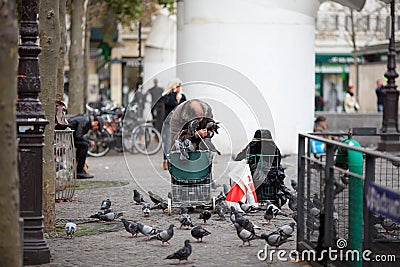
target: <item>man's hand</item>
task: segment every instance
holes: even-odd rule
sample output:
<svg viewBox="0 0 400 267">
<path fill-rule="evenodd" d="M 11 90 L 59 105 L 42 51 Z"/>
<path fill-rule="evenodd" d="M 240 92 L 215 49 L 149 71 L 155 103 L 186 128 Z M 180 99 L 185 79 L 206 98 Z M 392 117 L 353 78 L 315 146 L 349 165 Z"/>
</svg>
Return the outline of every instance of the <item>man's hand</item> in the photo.
<svg viewBox="0 0 400 267">
<path fill-rule="evenodd" d="M 202 129 L 197 131 L 197 135 L 201 137 L 202 138 L 206 137 L 208 134 L 208 133 L 207 129 Z"/>
<path fill-rule="evenodd" d="M 94 141 L 90 141 L 90 146 L 91 148 L 95 146 L 95 142 Z"/>
</svg>

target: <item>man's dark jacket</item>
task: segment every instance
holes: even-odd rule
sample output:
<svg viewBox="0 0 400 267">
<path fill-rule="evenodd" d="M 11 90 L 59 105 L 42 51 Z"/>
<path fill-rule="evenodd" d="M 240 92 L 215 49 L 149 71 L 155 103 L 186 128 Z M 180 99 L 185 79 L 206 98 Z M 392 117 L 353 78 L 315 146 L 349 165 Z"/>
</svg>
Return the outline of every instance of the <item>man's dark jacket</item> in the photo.
<svg viewBox="0 0 400 267">
<path fill-rule="evenodd" d="M 91 127 L 91 121 L 89 115 L 85 114 L 81 114 L 83 115 L 77 115 L 68 119 L 68 127 L 72 130 L 74 130 L 74 139 L 75 143 L 78 142 L 85 142 L 89 143 L 88 139 L 84 136 L 87 134 Z"/>
</svg>

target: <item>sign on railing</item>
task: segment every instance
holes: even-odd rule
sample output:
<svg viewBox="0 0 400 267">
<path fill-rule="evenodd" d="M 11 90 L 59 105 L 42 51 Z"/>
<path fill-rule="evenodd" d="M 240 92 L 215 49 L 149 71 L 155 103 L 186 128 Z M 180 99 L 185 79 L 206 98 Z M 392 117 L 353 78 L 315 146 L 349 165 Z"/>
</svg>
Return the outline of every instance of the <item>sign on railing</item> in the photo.
<svg viewBox="0 0 400 267">
<path fill-rule="evenodd" d="M 377 214 L 381 215 L 399 223 L 400 223 L 400 194 L 388 189 L 377 185 L 373 183 L 367 183 L 365 192 L 366 198 L 366 204 L 368 209 Z"/>
</svg>

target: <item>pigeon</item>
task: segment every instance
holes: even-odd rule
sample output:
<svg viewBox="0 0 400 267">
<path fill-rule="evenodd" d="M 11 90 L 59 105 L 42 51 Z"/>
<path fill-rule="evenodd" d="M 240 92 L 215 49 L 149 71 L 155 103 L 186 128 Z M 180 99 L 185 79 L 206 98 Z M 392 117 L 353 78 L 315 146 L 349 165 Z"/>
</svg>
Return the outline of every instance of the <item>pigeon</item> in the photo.
<svg viewBox="0 0 400 267">
<path fill-rule="evenodd" d="M 335 196 L 343 191 L 346 187 L 346 186 L 342 184 L 335 181 L 334 182 L 334 196 Z"/>
<path fill-rule="evenodd" d="M 145 202 L 143 198 L 143 195 L 139 193 L 135 188 L 134 190 L 133 199 L 136 205 L 137 204 L 142 204 L 140 203 Z"/>
<path fill-rule="evenodd" d="M 221 190 L 220 193 L 215 197 L 215 201 L 216 205 L 217 205 L 223 202 L 223 200 L 224 202 L 226 198 L 226 194 L 225 196 Z"/>
<path fill-rule="evenodd" d="M 319 209 L 321 209 L 322 205 L 322 203 L 320 199 L 318 198 L 318 194 L 316 193 L 313 195 L 312 202 L 314 206 L 315 207 Z"/>
<path fill-rule="evenodd" d="M 137 225 L 138 231 L 144 235 L 145 235 L 145 240 L 149 240 L 147 239 L 152 235 L 154 235 L 162 231 L 160 230 L 158 230 L 150 226 L 144 224 L 140 222 L 137 222 Z"/>
<path fill-rule="evenodd" d="M 182 226 L 188 227 L 192 227 L 194 226 L 192 222 L 192 220 L 189 214 L 188 213 L 188 209 L 186 207 L 182 206 L 180 208 L 180 215 L 178 219 L 181 224 L 180 228 L 181 230 Z"/>
<path fill-rule="evenodd" d="M 221 122 L 217 122 L 211 121 L 207 123 L 206 128 L 207 130 L 215 132 L 217 135 L 218 133 L 219 135 L 218 130 L 220 127 L 218 124 Z"/>
<path fill-rule="evenodd" d="M 296 180 L 292 179 L 291 178 L 290 183 L 294 191 L 297 191 L 297 188 L 298 184 Z"/>
<path fill-rule="evenodd" d="M 386 218 L 387 219 L 384 219 L 382 223 L 381 222 L 381 226 L 387 231 L 385 232 L 393 232 L 397 230 L 400 230 L 400 226 L 395 223 L 395 222 L 391 220 Z"/>
<path fill-rule="evenodd" d="M 103 211 L 102 215 L 104 215 L 108 213 L 111 213 L 113 211 L 111 210 L 113 209 L 109 208 L 104 210 Z"/>
<path fill-rule="evenodd" d="M 152 200 L 154 204 L 158 204 L 164 202 L 165 202 L 165 200 L 156 194 L 152 193 L 152 191 L 148 191 L 149 196 L 151 200 L 151 202 Z"/>
<path fill-rule="evenodd" d="M 168 199 L 172 199 L 172 193 L 170 192 L 168 192 L 167 197 Z"/>
<path fill-rule="evenodd" d="M 171 224 L 167 230 L 163 230 L 156 234 L 149 237 L 149 241 L 150 240 L 156 239 L 162 241 L 162 246 L 164 246 L 164 243 L 170 244 L 168 241 L 173 237 L 174 233 L 173 228 L 174 228 L 174 224 Z"/>
<path fill-rule="evenodd" d="M 188 258 L 191 254 L 192 252 L 192 248 L 190 244 L 190 240 L 185 240 L 184 243 L 184 247 L 180 249 L 174 253 L 167 256 L 165 259 L 178 259 L 180 265 L 181 260 L 185 260 L 188 262 L 193 263 L 193 261 L 189 261 Z"/>
<path fill-rule="evenodd" d="M 306 223 L 307 229 L 309 230 L 309 234 L 312 235 L 313 235 L 313 234 L 315 230 L 319 230 L 320 224 L 319 220 L 315 219 L 315 218 L 310 216 L 310 217 L 307 218 Z"/>
<path fill-rule="evenodd" d="M 167 210 L 168 206 L 167 202 L 164 201 L 159 203 L 158 204 L 153 206 L 150 208 L 151 210 L 156 209 L 162 209 L 163 213 L 164 212 Z"/>
<path fill-rule="evenodd" d="M 266 213 L 265 211 L 264 217 L 267 221 L 267 224 L 269 224 L 271 219 L 279 215 L 287 217 L 288 215 L 280 210 L 278 207 L 269 201 L 267 199 L 266 209 Z"/>
<path fill-rule="evenodd" d="M 293 194 L 291 195 L 293 196 L 289 197 L 288 206 L 292 211 L 296 211 L 297 209 L 297 202 L 298 204 L 297 198 L 297 194 Z"/>
<path fill-rule="evenodd" d="M 175 143 L 174 143 L 176 151 L 180 151 L 180 160 L 189 160 L 189 152 L 194 152 L 195 150 L 195 149 L 191 140 L 182 138 L 181 140 L 175 140 Z"/>
<path fill-rule="evenodd" d="M 74 222 L 70 221 L 66 223 L 65 227 L 65 231 L 68 238 L 72 238 L 73 234 L 75 233 L 77 229 L 77 225 Z"/>
<path fill-rule="evenodd" d="M 100 212 L 98 212 L 94 214 L 89 216 L 89 218 L 91 218 L 100 219 L 100 215 L 106 215 L 104 214 L 103 213 L 99 211 Z"/>
<path fill-rule="evenodd" d="M 258 208 L 253 205 L 244 203 L 240 201 L 238 201 L 239 204 L 241 209 L 246 213 L 248 213 L 259 210 L 259 208 Z"/>
<path fill-rule="evenodd" d="M 200 225 L 195 227 L 191 229 L 191 235 L 196 239 L 197 239 L 198 242 L 202 242 L 203 237 L 204 237 L 211 234 L 208 230 L 205 229 Z"/>
<path fill-rule="evenodd" d="M 344 174 L 340 175 L 340 178 L 343 184 L 348 185 L 349 183 L 349 175 L 346 171 L 346 173 L 342 173 Z"/>
<path fill-rule="evenodd" d="M 123 223 L 126 231 L 132 235 L 130 236 L 128 237 L 131 238 L 132 238 L 138 234 L 138 230 L 137 223 L 131 222 L 123 218 L 121 220 Z"/>
<path fill-rule="evenodd" d="M 219 219 L 220 220 L 225 220 L 225 215 L 228 211 L 227 206 L 223 203 L 225 202 L 221 202 L 221 203 L 216 204 L 215 208 L 217 215 L 218 213 Z"/>
<path fill-rule="evenodd" d="M 269 234 L 261 234 L 261 238 L 265 240 L 267 243 L 269 245 L 277 248 L 283 244 L 289 241 L 293 241 L 292 240 L 288 240 L 288 238 L 282 235 L 277 231 L 276 231 Z"/>
<path fill-rule="evenodd" d="M 103 200 L 101 206 L 101 210 L 109 210 L 111 206 L 111 203 L 110 199 L 105 199 L 107 200 Z"/>
<path fill-rule="evenodd" d="M 235 207 L 231 206 L 230 209 L 230 219 L 232 223 L 235 223 L 236 221 L 236 217 L 238 213 Z"/>
<path fill-rule="evenodd" d="M 203 219 L 204 225 L 207 225 L 207 220 L 210 219 L 212 214 L 211 213 L 209 210 L 203 210 L 200 214 L 199 219 Z"/>
<path fill-rule="evenodd" d="M 260 238 L 259 237 L 253 233 L 245 229 L 240 225 L 238 223 L 234 223 L 234 225 L 236 229 L 238 237 L 242 240 L 243 244 L 239 245 L 239 247 L 242 247 L 247 241 L 249 246 L 250 246 L 250 241 L 256 239 Z"/>
<path fill-rule="evenodd" d="M 142 205 L 142 209 L 144 216 L 144 217 L 148 217 L 150 215 L 151 205 L 148 203 L 143 203 Z"/>
<path fill-rule="evenodd" d="M 295 223 L 292 222 L 292 223 L 287 224 L 280 227 L 279 227 L 277 231 L 280 232 L 278 233 L 284 237 L 291 237 L 291 236 L 294 231 Z"/>
<path fill-rule="evenodd" d="M 199 126 L 199 121 L 198 119 L 194 119 L 188 123 L 188 132 L 187 132 L 190 137 L 193 137 L 195 135 L 196 131 L 196 130 Z"/>
<path fill-rule="evenodd" d="M 109 223 L 114 220 L 119 218 L 119 217 L 123 216 L 123 213 L 121 212 L 117 213 L 113 212 L 109 213 L 108 213 L 104 215 L 99 215 L 99 219 L 102 221 L 104 221 L 108 223 Z"/>
</svg>

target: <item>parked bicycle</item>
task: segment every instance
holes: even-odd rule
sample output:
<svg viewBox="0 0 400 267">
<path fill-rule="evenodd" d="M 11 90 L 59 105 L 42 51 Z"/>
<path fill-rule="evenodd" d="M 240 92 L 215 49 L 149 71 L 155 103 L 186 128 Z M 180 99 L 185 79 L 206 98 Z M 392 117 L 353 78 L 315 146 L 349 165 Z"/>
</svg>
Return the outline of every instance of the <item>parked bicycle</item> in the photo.
<svg viewBox="0 0 400 267">
<path fill-rule="evenodd" d="M 138 118 L 137 106 L 136 104 L 132 104 L 125 108 L 118 108 L 114 106 L 108 106 L 104 107 L 99 110 L 93 108 L 88 105 L 86 107 L 88 112 L 94 115 L 103 117 L 104 123 L 104 129 L 100 132 L 89 132 L 87 136 L 89 139 L 94 141 L 95 145 L 89 149 L 88 154 L 91 156 L 98 157 L 106 155 L 112 147 L 119 152 L 126 151 L 130 153 L 137 153 L 137 152 L 148 155 L 156 154 L 160 150 L 162 145 L 161 140 L 161 134 L 153 127 L 151 123 Z"/>
</svg>

